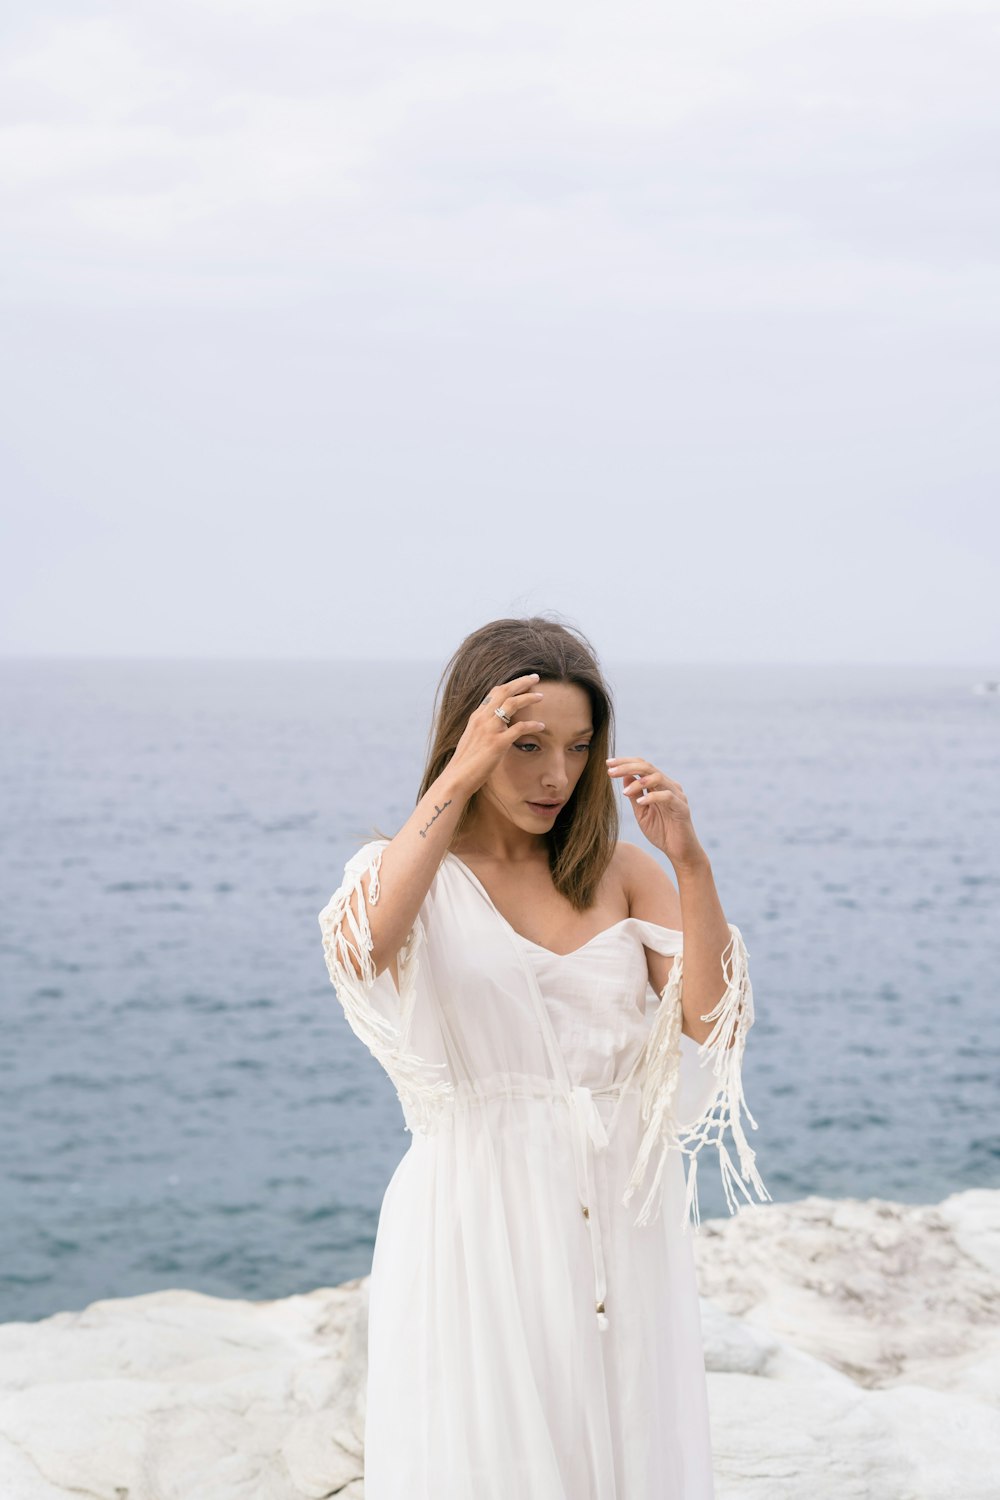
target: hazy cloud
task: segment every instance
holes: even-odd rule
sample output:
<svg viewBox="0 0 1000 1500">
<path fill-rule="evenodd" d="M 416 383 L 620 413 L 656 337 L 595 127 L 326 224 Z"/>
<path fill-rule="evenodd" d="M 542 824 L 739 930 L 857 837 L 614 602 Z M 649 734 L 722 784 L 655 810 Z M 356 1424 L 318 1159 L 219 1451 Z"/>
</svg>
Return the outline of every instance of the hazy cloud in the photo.
<svg viewBox="0 0 1000 1500">
<path fill-rule="evenodd" d="M 930 3 L 540 5 L 203 3 L 43 5 L 6 18 L 0 54 L 0 186 L 5 428 L 0 474 L 10 518 L 3 585 L 4 650 L 438 655 L 481 619 L 527 606 L 573 613 L 620 657 L 989 659 L 997 650 L 997 450 L 993 418 L 998 312 L 996 153 L 998 25 L 994 6 Z"/>
</svg>

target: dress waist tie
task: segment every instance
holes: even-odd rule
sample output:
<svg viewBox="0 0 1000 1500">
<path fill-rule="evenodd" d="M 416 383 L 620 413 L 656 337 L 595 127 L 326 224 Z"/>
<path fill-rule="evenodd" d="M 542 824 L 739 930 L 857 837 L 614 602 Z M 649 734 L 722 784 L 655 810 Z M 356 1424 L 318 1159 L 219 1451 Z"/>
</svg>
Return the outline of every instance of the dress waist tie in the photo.
<svg viewBox="0 0 1000 1500">
<path fill-rule="evenodd" d="M 619 1088 L 592 1091 L 584 1086 L 573 1086 L 570 1092 L 571 1119 L 573 1126 L 577 1171 L 577 1179 L 581 1208 L 588 1224 L 595 1279 L 595 1304 L 598 1326 L 602 1331 L 609 1325 L 605 1309 L 606 1285 L 605 1265 L 599 1218 L 596 1202 L 594 1171 L 594 1154 L 606 1150 L 610 1142 L 603 1118 L 594 1100 L 594 1093 L 601 1097 L 616 1097 L 620 1092 Z"/>
</svg>

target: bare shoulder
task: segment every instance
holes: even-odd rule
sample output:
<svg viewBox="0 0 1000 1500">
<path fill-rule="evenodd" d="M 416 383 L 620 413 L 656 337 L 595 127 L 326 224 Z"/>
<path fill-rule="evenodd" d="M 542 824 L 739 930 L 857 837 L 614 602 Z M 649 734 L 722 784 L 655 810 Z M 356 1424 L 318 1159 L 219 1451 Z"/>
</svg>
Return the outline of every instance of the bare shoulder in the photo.
<svg viewBox="0 0 1000 1500">
<path fill-rule="evenodd" d="M 654 854 L 638 845 L 625 841 L 619 841 L 616 848 L 615 860 L 628 901 L 630 916 L 676 930 L 681 928 L 681 907 L 679 894 L 672 878 Z"/>
</svg>

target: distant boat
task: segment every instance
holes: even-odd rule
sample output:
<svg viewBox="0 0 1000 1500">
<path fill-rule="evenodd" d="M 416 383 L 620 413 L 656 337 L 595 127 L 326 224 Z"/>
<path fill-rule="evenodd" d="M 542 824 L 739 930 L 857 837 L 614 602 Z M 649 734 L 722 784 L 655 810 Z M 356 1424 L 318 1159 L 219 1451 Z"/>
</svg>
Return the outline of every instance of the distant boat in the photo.
<svg viewBox="0 0 1000 1500">
<path fill-rule="evenodd" d="M 973 685 L 973 693 L 981 695 L 995 695 L 1000 694 L 1000 681 L 990 680 L 986 680 Z"/>
</svg>

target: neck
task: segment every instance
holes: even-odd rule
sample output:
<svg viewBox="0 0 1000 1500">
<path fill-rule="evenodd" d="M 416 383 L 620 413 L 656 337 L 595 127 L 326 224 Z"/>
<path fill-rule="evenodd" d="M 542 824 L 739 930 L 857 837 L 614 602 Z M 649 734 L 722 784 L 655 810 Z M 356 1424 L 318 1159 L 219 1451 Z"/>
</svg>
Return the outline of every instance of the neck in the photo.
<svg viewBox="0 0 1000 1500">
<path fill-rule="evenodd" d="M 486 860 L 513 864 L 548 859 L 548 842 L 545 835 L 534 833 L 515 822 L 502 805 L 480 793 L 476 794 L 467 819 L 455 847 L 455 852 L 477 855 Z"/>
</svg>

